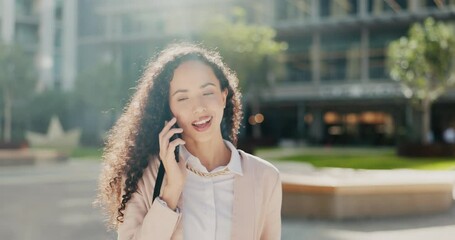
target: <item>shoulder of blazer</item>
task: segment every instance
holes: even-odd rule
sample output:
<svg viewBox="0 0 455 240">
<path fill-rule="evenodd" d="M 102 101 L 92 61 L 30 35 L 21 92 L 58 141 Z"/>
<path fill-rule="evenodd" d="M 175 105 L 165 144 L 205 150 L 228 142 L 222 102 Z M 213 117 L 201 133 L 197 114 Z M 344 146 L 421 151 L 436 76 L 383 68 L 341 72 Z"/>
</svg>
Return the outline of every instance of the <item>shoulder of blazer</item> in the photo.
<svg viewBox="0 0 455 240">
<path fill-rule="evenodd" d="M 264 175 L 269 178 L 275 179 L 279 176 L 279 172 L 277 168 L 269 162 L 259 157 L 245 152 L 241 150 L 239 150 L 239 152 L 242 157 L 242 165 L 245 166 L 253 168 L 255 173 L 256 177 L 264 176 Z"/>
<path fill-rule="evenodd" d="M 148 158 L 148 164 L 143 170 L 142 176 L 141 179 L 148 178 L 153 178 L 153 182 L 156 177 L 156 176 L 159 166 L 159 161 L 151 156 L 149 157 Z M 127 176 L 126 175 L 126 170 L 122 175 L 122 179 L 123 185 L 125 181 Z"/>
<path fill-rule="evenodd" d="M 152 158 L 154 157 L 149 157 L 148 164 L 143 170 L 142 176 L 140 180 L 138 182 L 138 190 L 144 190 L 141 188 L 150 189 L 151 187 L 152 191 L 153 191 L 155 184 L 156 178 L 158 173 L 159 163 L 158 159 Z"/>
</svg>

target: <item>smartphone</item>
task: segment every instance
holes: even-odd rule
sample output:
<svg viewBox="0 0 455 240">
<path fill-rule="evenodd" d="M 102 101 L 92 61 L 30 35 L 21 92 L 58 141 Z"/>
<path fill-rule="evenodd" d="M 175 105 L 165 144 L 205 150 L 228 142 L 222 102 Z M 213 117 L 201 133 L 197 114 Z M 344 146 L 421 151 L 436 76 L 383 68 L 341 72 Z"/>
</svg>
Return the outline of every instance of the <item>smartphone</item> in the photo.
<svg viewBox="0 0 455 240">
<path fill-rule="evenodd" d="M 174 151 L 176 161 L 179 162 L 179 146 L 177 146 Z M 166 116 L 166 121 L 169 121 L 174 117 L 170 110 L 169 108 L 168 113 Z M 171 142 L 176 139 L 179 138 L 181 138 L 181 134 L 175 134 L 170 138 L 169 142 Z M 174 128 L 179 128 L 178 124 L 176 123 L 171 127 Z"/>
<path fill-rule="evenodd" d="M 161 161 L 159 168 L 157 176 L 156 182 L 153 193 L 153 201 L 159 196 L 164 176 L 165 172 L 164 164 Z M 168 108 L 166 113 L 164 117 L 165 117 L 164 121 L 169 121 L 173 118 L 173 114 L 171 112 L 169 108 Z M 179 162 L 179 146 L 177 146 L 174 151 L 176 161 Z M 174 134 L 169 140 L 170 142 L 178 138 L 181 138 L 181 134 Z M 172 128 L 178 128 L 178 127 L 177 123 L 172 126 Z"/>
</svg>

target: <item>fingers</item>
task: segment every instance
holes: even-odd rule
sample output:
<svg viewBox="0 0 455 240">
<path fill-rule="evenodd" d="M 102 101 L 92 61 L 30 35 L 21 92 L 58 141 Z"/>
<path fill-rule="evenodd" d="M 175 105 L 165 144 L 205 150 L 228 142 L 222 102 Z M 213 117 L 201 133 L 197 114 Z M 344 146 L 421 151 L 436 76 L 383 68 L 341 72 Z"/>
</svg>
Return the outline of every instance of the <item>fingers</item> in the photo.
<svg viewBox="0 0 455 240">
<path fill-rule="evenodd" d="M 179 138 L 176 139 L 169 143 L 168 152 L 168 154 L 173 154 L 174 152 L 174 151 L 178 145 L 182 145 L 185 144 L 185 141 Z"/>
<path fill-rule="evenodd" d="M 165 121 L 165 125 L 162 130 L 159 134 L 158 139 L 159 137 L 159 142 L 160 148 L 167 148 L 168 142 L 169 142 L 169 138 L 176 133 L 171 134 L 169 137 L 165 138 L 165 136 L 169 131 L 171 128 L 176 122 L 176 118 L 174 116 L 169 122 Z M 177 127 L 176 129 L 178 129 Z"/>
<path fill-rule="evenodd" d="M 182 128 L 173 128 L 171 129 L 162 137 L 162 141 L 165 142 L 169 142 L 169 140 L 172 136 L 176 134 L 184 132 Z"/>
<path fill-rule="evenodd" d="M 159 134 L 160 156 L 161 159 L 166 162 L 170 159 L 175 159 L 175 157 L 173 153 L 176 147 L 181 144 L 185 144 L 185 143 L 182 139 L 178 138 L 170 142 L 170 139 L 176 134 L 182 133 L 184 129 L 180 128 L 172 128 L 173 126 L 176 122 L 176 118 L 174 116 L 169 122 L 165 121 L 165 125 L 162 130 Z"/>
<path fill-rule="evenodd" d="M 162 130 L 159 134 L 159 139 L 160 141 L 165 134 L 166 134 L 176 121 L 176 118 L 175 117 L 173 118 L 168 122 L 169 121 L 165 121 L 165 125 Z"/>
<path fill-rule="evenodd" d="M 168 123 L 166 120 L 165 125 L 161 132 L 160 131 L 160 136 L 161 138 L 163 134 L 164 136 L 164 133 L 168 132 L 171 127 L 176 123 L 176 119 L 174 116 Z"/>
<path fill-rule="evenodd" d="M 185 141 L 179 138 L 177 138 L 169 143 L 168 147 L 162 155 L 160 154 L 162 157 L 165 153 L 165 157 L 163 158 L 162 159 L 165 166 L 165 168 L 168 163 L 168 161 L 171 161 L 176 162 L 174 151 L 178 145 L 182 145 L 185 144 Z"/>
</svg>

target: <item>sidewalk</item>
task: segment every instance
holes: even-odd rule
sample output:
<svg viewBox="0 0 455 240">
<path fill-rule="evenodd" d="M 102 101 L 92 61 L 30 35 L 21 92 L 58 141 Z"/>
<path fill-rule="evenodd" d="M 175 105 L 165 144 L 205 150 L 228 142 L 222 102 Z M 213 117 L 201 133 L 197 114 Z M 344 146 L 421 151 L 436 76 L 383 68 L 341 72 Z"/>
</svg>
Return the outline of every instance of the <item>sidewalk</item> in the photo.
<svg viewBox="0 0 455 240">
<path fill-rule="evenodd" d="M 352 220 L 337 221 L 323 220 L 299 219 L 283 219 L 282 240 L 295 240 L 299 239 L 308 240 L 430 240 L 450 240 L 454 239 L 455 233 L 455 207 L 452 207 L 450 211 L 440 214 L 407 217 Z"/>
<path fill-rule="evenodd" d="M 93 208 L 91 204 L 95 196 L 95 189 L 100 167 L 99 161 L 79 160 L 72 159 L 68 161 L 56 164 L 15 166 L 0 168 L 0 190 L 3 194 L 0 200 L 0 214 L 9 221 L 3 221 L 0 225 L 0 239 L 20 239 L 27 240 L 44 239 L 48 240 L 65 239 L 115 239 L 114 233 L 107 233 L 102 222 L 99 211 Z M 404 217 L 346 220 L 341 221 L 331 220 L 319 220 L 303 218 L 282 218 L 282 240 L 392 240 L 396 239 L 403 240 L 451 240 L 455 234 L 455 206 L 448 211 L 440 214 Z M 284 163 L 277 164 L 282 172 L 291 170 L 302 171 L 309 168 L 303 164 Z"/>
</svg>

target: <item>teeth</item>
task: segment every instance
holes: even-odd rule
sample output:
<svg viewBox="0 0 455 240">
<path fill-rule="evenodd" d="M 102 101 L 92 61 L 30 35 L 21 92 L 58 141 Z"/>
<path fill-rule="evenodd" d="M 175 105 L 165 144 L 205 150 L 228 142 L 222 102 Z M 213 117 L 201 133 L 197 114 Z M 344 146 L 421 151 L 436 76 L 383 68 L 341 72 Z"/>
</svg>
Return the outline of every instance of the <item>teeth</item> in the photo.
<svg viewBox="0 0 455 240">
<path fill-rule="evenodd" d="M 208 122 L 211 118 L 206 118 L 208 119 L 202 120 L 194 123 L 192 124 L 199 125 L 204 124 Z"/>
</svg>

